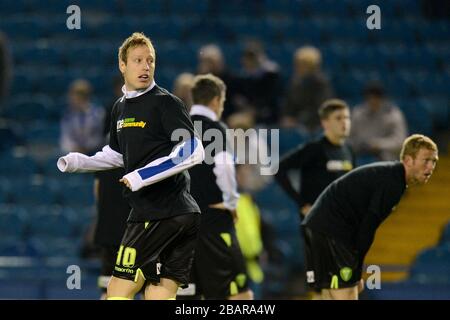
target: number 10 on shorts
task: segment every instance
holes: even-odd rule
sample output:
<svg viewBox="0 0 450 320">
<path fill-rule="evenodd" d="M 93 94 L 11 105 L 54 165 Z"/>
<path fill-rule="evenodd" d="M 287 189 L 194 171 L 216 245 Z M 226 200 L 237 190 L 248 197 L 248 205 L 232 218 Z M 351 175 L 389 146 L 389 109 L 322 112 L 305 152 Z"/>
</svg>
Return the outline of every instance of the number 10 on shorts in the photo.
<svg viewBox="0 0 450 320">
<path fill-rule="evenodd" d="M 136 258 L 136 249 L 135 249 L 131 247 L 124 247 L 122 244 L 119 249 L 116 261 L 116 265 L 121 265 L 125 267 L 130 268 L 134 266 Z"/>
</svg>

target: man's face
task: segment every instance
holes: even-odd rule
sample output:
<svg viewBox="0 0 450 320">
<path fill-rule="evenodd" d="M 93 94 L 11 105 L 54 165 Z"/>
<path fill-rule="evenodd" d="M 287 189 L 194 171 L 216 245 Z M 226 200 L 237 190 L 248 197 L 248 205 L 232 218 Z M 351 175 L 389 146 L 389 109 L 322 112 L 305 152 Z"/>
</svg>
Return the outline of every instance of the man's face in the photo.
<svg viewBox="0 0 450 320">
<path fill-rule="evenodd" d="M 349 110 L 346 108 L 344 109 L 340 109 L 335 111 L 330 114 L 327 119 L 322 120 L 322 124 L 324 128 L 330 135 L 339 139 L 347 138 L 349 135 L 351 127 L 350 114 Z"/>
<path fill-rule="evenodd" d="M 144 44 L 136 47 L 129 48 L 128 51 L 127 62 L 120 61 L 119 66 L 120 70 L 124 76 L 126 88 L 130 91 L 135 90 L 140 90 L 148 88 L 153 81 L 155 68 L 155 56 L 154 51 Z"/>
<path fill-rule="evenodd" d="M 72 110 L 77 111 L 83 111 L 87 108 L 88 104 L 88 99 L 85 98 L 84 95 L 77 92 L 73 90 L 71 90 L 68 95 L 68 98 L 69 104 Z"/>
<path fill-rule="evenodd" d="M 421 185 L 427 183 L 433 172 L 437 162 L 438 158 L 437 152 L 435 151 L 424 148 L 421 148 L 416 154 L 415 158 L 406 155 L 405 162 L 406 165 L 409 170 L 409 175 L 408 179 L 407 184 L 416 185 Z"/>
<path fill-rule="evenodd" d="M 379 110 L 379 109 L 382 105 L 383 101 L 383 98 L 380 96 L 372 94 L 370 94 L 366 96 L 366 101 L 371 110 L 375 112 Z"/>
<path fill-rule="evenodd" d="M 224 110 L 225 97 L 225 93 L 222 93 L 220 97 L 219 96 L 215 96 L 210 103 L 210 106 L 216 114 L 219 120 L 220 119 Z"/>
</svg>

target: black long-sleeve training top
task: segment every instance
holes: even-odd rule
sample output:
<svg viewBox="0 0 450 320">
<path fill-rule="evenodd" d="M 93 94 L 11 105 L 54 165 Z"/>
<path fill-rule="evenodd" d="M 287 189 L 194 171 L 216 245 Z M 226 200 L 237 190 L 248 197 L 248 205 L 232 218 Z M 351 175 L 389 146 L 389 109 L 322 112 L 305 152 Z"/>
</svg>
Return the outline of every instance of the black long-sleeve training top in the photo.
<svg viewBox="0 0 450 320">
<path fill-rule="evenodd" d="M 355 162 L 354 155 L 351 149 L 347 144 L 341 145 L 332 144 L 324 135 L 319 139 L 305 144 L 297 148 L 285 156 L 281 159 L 278 172 L 275 176 L 276 180 L 288 195 L 297 203 L 300 208 L 307 204 L 312 205 L 319 195 L 329 184 L 355 167 Z M 298 191 L 294 188 L 288 176 L 290 170 L 300 170 L 300 190 Z"/>
<path fill-rule="evenodd" d="M 400 200 L 406 188 L 405 171 L 403 164 L 397 161 L 380 162 L 360 167 L 346 174 L 329 185 L 321 194 L 302 224 L 313 230 L 342 241 L 353 249 L 357 250 L 363 258 L 373 242 L 376 230 L 379 226 L 389 215 Z"/>
<path fill-rule="evenodd" d="M 201 142 L 195 134 L 194 127 L 186 108 L 181 100 L 160 87 L 156 85 L 147 92 L 135 98 L 125 98 L 119 99 L 113 108 L 111 116 L 110 148 L 123 155 L 123 160 L 127 179 L 136 184 L 145 186 L 138 190 L 133 192 L 126 188 L 125 195 L 132 208 L 129 220 L 138 222 L 164 219 L 173 216 L 190 213 L 199 213 L 200 209 L 189 192 L 190 178 L 187 169 L 146 187 L 146 181 L 157 181 L 158 177 L 176 171 L 179 164 L 188 163 L 195 153 L 202 148 Z M 172 141 L 172 134 L 177 129 L 183 129 L 188 136 L 184 145 L 178 150 L 172 151 L 179 141 Z"/>
</svg>

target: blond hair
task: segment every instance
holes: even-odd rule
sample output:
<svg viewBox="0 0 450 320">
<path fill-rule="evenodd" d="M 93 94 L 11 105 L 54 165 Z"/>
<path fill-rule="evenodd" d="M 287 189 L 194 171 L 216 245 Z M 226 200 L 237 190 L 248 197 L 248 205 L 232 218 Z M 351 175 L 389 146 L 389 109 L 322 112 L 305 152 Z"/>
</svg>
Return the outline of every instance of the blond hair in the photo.
<svg viewBox="0 0 450 320">
<path fill-rule="evenodd" d="M 131 47 L 132 48 L 143 45 L 148 47 L 152 51 L 155 56 L 154 58 L 156 59 L 156 53 L 152 43 L 150 39 L 141 32 L 134 32 L 131 36 L 124 40 L 122 44 L 119 48 L 118 56 L 119 60 L 119 62 L 122 61 L 126 64 L 127 63 L 128 51 Z"/>
<path fill-rule="evenodd" d="M 320 67 L 322 61 L 321 52 L 316 48 L 312 46 L 304 46 L 298 49 L 297 49 L 294 55 L 296 60 L 307 65 L 312 69 L 314 69 Z"/>
<path fill-rule="evenodd" d="M 405 139 L 400 154 L 400 160 L 404 160 L 406 156 L 410 156 L 414 159 L 421 148 L 422 148 L 438 152 L 437 145 L 429 137 L 419 134 L 413 134 Z"/>
</svg>

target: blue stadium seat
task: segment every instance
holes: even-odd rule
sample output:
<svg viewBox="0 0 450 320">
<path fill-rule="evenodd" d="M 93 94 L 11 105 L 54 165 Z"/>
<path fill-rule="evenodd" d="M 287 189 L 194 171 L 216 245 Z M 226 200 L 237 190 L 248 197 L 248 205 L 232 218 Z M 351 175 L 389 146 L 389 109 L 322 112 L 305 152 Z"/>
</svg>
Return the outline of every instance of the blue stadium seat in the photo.
<svg viewBox="0 0 450 320">
<path fill-rule="evenodd" d="M 424 284 L 413 281 L 406 281 L 398 283 L 383 283 L 381 289 L 382 290 L 367 290 L 366 294 L 370 299 L 379 300 L 448 300 L 450 297 L 450 288 L 448 284 Z"/>
<path fill-rule="evenodd" d="M 273 182 L 265 187 L 260 191 L 255 194 L 255 200 L 258 205 L 262 209 L 267 209 L 272 210 L 277 209 L 287 209 L 292 211 L 296 211 L 297 209 L 296 205 L 275 182 Z"/>
<path fill-rule="evenodd" d="M 18 2 L 14 1 L 1 1 L 0 4 L 0 11 L 4 17 L 11 15 L 18 14 L 23 14 L 24 11 L 25 13 L 26 7 L 26 2 L 22 1 Z M 3 27 L 3 21 L 0 21 L 0 29 L 4 28 Z"/>
<path fill-rule="evenodd" d="M 15 98 L 9 105 L 5 111 L 5 116 L 16 121 L 21 122 L 29 122 L 39 120 L 44 120 L 47 118 L 50 109 L 52 105 L 52 100 L 46 96 L 42 95 L 30 96 L 25 94 Z"/>
<path fill-rule="evenodd" d="M 169 9 L 171 13 L 196 14 L 201 15 L 206 13 L 208 9 L 209 1 L 205 0 L 170 0 L 170 2 Z"/>
<path fill-rule="evenodd" d="M 404 105 L 399 106 L 403 112 L 407 121 L 409 132 L 419 133 L 421 134 L 430 135 L 432 132 L 432 119 L 429 111 L 426 106 L 414 100 L 410 100 L 410 104 Z"/>
<path fill-rule="evenodd" d="M 89 186 L 81 185 L 82 186 L 74 185 L 71 186 L 69 185 L 65 187 L 65 189 L 60 191 L 59 195 L 63 204 L 68 205 L 83 206 L 90 205 L 94 203 L 93 187 L 92 185 Z"/>
<path fill-rule="evenodd" d="M 27 216 L 24 210 L 14 206 L 6 205 L 0 205 L 0 233 L 2 236 L 15 237 L 19 239 L 23 237 L 27 228 Z"/>
<path fill-rule="evenodd" d="M 56 207 L 40 206 L 42 207 L 33 208 L 33 212 L 30 212 L 30 234 L 37 237 L 45 236 L 62 237 L 68 237 L 73 236 L 76 230 L 75 225 L 75 219 L 74 217 L 62 214 L 62 208 Z"/>
<path fill-rule="evenodd" d="M 0 257 L 4 256 L 9 257 L 37 257 L 38 253 L 36 249 L 31 245 L 25 241 L 21 239 L 16 236 L 10 237 L 2 237 L 2 241 L 0 241 Z"/>
<path fill-rule="evenodd" d="M 447 270 L 450 270 L 450 243 L 444 243 L 440 246 L 428 249 L 420 253 L 413 264 L 411 270 L 411 278 L 422 282 L 431 283 L 448 283 L 450 286 L 450 275 Z"/>
<path fill-rule="evenodd" d="M 28 241 L 31 246 L 36 249 L 38 256 L 46 258 L 51 257 L 77 257 L 80 255 L 81 239 L 81 235 L 77 237 L 67 238 L 69 237 L 53 237 L 44 235 L 37 237 L 31 237 Z"/>
<path fill-rule="evenodd" d="M 31 299 L 35 300 L 42 299 L 42 282 L 38 280 L 27 280 L 5 279 L 0 279 L 0 299 L 15 299 L 19 300 L 26 299 Z"/>
<path fill-rule="evenodd" d="M 43 144 L 54 145 L 58 145 L 58 142 L 60 134 L 60 128 L 59 119 L 54 119 L 57 117 L 53 116 L 48 120 L 52 119 L 56 120 L 52 122 L 39 123 L 36 125 L 30 127 L 25 133 L 25 140 L 28 145 Z"/>
<path fill-rule="evenodd" d="M 70 300 L 98 300 L 102 293 L 97 284 L 97 277 L 92 277 L 88 278 L 83 276 L 81 279 L 80 289 L 75 289 L 69 290 L 67 287 L 66 281 L 56 280 L 50 280 L 45 282 L 45 299 Z M 68 276 L 66 273 L 66 277 Z"/>
<path fill-rule="evenodd" d="M 29 184 L 25 185 L 22 185 L 13 196 L 14 202 L 25 205 L 50 205 L 56 203 L 56 197 L 55 195 L 46 184 Z"/>
<path fill-rule="evenodd" d="M 15 176 L 13 177 L 24 176 L 28 176 L 32 174 L 37 173 L 37 167 L 35 161 L 31 157 L 24 155 L 16 156 L 10 152 L 6 153 L 0 154 L 0 174 L 7 177 Z"/>
</svg>

